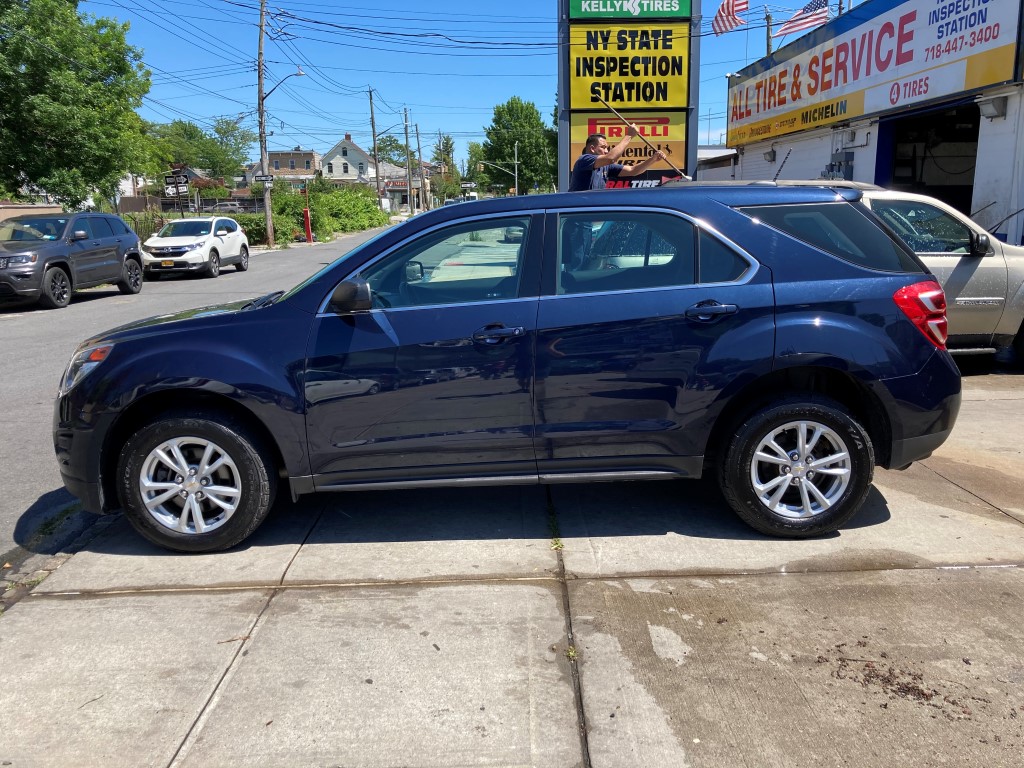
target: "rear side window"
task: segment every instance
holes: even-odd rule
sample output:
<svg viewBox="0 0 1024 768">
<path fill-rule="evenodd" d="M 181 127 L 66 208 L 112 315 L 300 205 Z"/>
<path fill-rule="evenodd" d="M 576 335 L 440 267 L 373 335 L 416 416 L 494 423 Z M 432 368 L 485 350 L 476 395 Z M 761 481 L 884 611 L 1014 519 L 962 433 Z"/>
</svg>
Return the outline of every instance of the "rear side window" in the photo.
<svg viewBox="0 0 1024 768">
<path fill-rule="evenodd" d="M 723 243 L 702 230 L 699 236 L 699 283 L 719 283 L 736 281 L 752 266 L 737 253 Z"/>
<path fill-rule="evenodd" d="M 130 231 L 124 221 L 117 217 L 110 216 L 105 218 L 105 219 L 112 229 L 115 235 L 129 234 Z"/>
<path fill-rule="evenodd" d="M 110 226 L 105 218 L 101 217 L 92 217 L 90 221 L 93 231 L 95 237 L 102 238 L 109 238 L 114 236 Z"/>
<path fill-rule="evenodd" d="M 922 267 L 874 219 L 854 205 L 844 202 L 789 205 L 750 206 L 739 209 L 750 217 L 846 261 L 872 269 L 896 272 L 923 272 Z"/>
</svg>

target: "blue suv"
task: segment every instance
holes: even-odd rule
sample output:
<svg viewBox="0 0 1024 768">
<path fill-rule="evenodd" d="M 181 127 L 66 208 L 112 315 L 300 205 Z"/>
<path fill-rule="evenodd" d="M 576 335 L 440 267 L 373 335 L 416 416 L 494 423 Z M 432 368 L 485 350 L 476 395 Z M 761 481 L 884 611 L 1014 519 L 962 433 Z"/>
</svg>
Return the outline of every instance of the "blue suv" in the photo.
<svg viewBox="0 0 1024 768">
<path fill-rule="evenodd" d="M 868 492 L 875 465 L 898 469 L 927 456 L 951 433 L 960 404 L 960 374 L 944 347 L 946 327 L 944 292 L 915 255 L 864 206 L 856 189 L 686 185 L 674 188 L 516 197 L 440 208 L 384 232 L 285 293 L 135 323 L 84 341 L 68 365 L 55 406 L 53 439 L 65 486 L 95 513 L 121 508 L 141 535 L 171 550 L 208 551 L 237 545 L 261 523 L 279 491 L 294 497 L 314 491 L 717 477 L 728 504 L 754 529 L 770 535 L 802 537 L 834 531 L 856 513 Z M 509 243 L 510 227 L 523 234 Z"/>
</svg>

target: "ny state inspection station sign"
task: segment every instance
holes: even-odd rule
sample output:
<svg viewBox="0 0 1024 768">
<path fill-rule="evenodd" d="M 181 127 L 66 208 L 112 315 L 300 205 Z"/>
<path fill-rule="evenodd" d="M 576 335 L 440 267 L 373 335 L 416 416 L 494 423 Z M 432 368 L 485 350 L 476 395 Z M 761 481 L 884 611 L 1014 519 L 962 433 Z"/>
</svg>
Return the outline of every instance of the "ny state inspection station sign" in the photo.
<svg viewBox="0 0 1024 768">
<path fill-rule="evenodd" d="M 809 129 L 949 98 L 1013 79 L 1019 43 L 1020 3 L 1016 0 L 872 0 L 783 48 L 774 55 L 744 69 L 730 81 L 728 116 L 728 145 L 739 146 Z"/>
<path fill-rule="evenodd" d="M 691 14 L 691 0 L 570 0 L 570 19 L 611 19 L 672 18 L 689 18 Z"/>
<path fill-rule="evenodd" d="M 602 99 L 613 107 L 658 109 L 687 107 L 688 103 L 690 24 L 665 21 L 638 23 L 582 23 L 570 25 L 569 34 L 569 50 L 570 110 L 604 110 Z"/>
</svg>

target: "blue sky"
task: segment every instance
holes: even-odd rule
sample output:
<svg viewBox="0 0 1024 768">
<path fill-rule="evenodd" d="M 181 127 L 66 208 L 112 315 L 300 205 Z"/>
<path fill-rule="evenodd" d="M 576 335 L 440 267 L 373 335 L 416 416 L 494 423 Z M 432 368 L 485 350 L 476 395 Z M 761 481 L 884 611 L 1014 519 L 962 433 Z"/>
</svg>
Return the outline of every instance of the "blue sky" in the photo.
<svg viewBox="0 0 1024 768">
<path fill-rule="evenodd" d="M 428 157 L 440 131 L 455 138 L 457 161 L 465 158 L 468 141 L 484 141 L 483 129 L 491 122 L 494 107 L 515 96 L 534 103 L 549 122 L 557 91 L 556 0 L 518 0 L 514 2 L 391 0 L 376 7 L 368 0 L 271 0 L 266 44 L 267 90 L 300 65 L 307 76 L 289 78 L 266 100 L 270 150 L 300 146 L 324 153 L 348 132 L 364 149 L 371 147 L 368 86 L 374 87 L 377 133 L 392 133 L 404 142 L 402 109 L 408 106 L 411 126 L 418 124 L 424 156 Z M 153 85 L 140 114 L 157 123 L 183 118 L 208 128 L 216 117 L 239 118 L 255 132 L 256 76 L 259 0 L 95 0 L 78 4 L 82 13 L 130 22 L 129 43 L 142 50 L 144 60 L 153 72 Z M 703 0 L 698 138 L 701 144 L 722 142 L 726 128 L 726 75 L 765 55 L 764 5 L 752 5 L 745 26 L 716 38 L 709 29 L 720 0 Z M 777 24 L 790 17 L 803 3 L 794 0 L 793 5 L 768 5 Z M 410 127 L 410 142 L 415 149 L 414 129 Z"/>
</svg>

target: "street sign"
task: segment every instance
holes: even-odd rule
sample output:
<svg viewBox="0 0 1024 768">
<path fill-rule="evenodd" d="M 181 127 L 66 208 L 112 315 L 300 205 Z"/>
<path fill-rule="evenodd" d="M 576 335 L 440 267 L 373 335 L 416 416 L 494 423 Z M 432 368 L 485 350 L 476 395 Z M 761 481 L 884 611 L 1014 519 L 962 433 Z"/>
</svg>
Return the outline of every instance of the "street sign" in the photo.
<svg viewBox="0 0 1024 768">
<path fill-rule="evenodd" d="M 166 185 L 173 185 L 177 182 L 174 175 L 165 175 L 164 180 Z"/>
<path fill-rule="evenodd" d="M 269 182 L 273 182 L 275 176 L 267 174 L 268 175 L 255 175 L 252 179 L 256 182 L 263 182 L 261 183 Z"/>
<path fill-rule="evenodd" d="M 474 182 L 463 182 L 460 184 L 460 188 L 465 189 L 475 189 L 478 185 Z"/>
<path fill-rule="evenodd" d="M 177 191 L 178 195 L 188 195 L 189 191 L 188 184 L 177 184 Z"/>
<path fill-rule="evenodd" d="M 173 197 L 177 195 L 177 191 L 175 185 L 165 185 L 165 197 Z"/>
<path fill-rule="evenodd" d="M 189 181 L 188 176 L 183 174 L 175 175 L 175 182 L 179 185 L 187 185 Z"/>
</svg>

